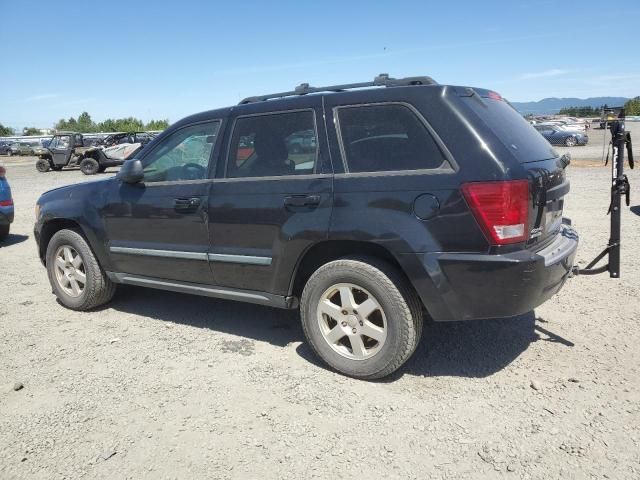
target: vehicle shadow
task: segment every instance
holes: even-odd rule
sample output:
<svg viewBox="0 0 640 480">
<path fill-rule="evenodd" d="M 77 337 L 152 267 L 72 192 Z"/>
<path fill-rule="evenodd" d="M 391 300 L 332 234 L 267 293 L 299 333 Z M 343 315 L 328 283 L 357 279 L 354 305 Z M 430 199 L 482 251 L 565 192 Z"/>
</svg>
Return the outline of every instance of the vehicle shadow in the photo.
<svg viewBox="0 0 640 480">
<path fill-rule="evenodd" d="M 0 240 L 0 248 L 9 246 L 24 242 L 26 240 L 30 237 L 26 235 L 16 234 L 9 234 L 5 240 Z"/>
<path fill-rule="evenodd" d="M 489 376 L 503 369 L 512 362 L 535 341 L 547 341 L 573 348 L 574 343 L 557 335 L 544 326 L 547 322 L 532 312 L 512 318 L 458 322 L 440 322 L 426 321 L 419 347 L 408 363 L 397 372 L 381 381 L 392 382 L 405 375 L 436 377 L 441 376 L 456 376 L 474 378 Z M 298 310 L 284 310 L 230 301 L 130 286 L 121 286 L 114 300 L 106 307 L 120 311 L 154 319 L 218 331 L 283 347 L 293 342 L 303 342 L 295 349 L 299 356 L 320 368 L 330 370 L 313 353 L 303 336 Z"/>
<path fill-rule="evenodd" d="M 572 342 L 559 336 L 538 324 L 546 322 L 541 318 L 536 318 L 535 313 L 531 311 L 526 314 L 510 318 L 456 322 L 435 322 L 428 319 L 425 323 L 421 341 L 416 351 L 410 360 L 396 372 L 380 381 L 385 383 L 394 381 L 406 374 L 427 377 L 450 376 L 477 378 L 487 377 L 503 369 L 512 362 L 535 341 L 548 341 L 558 343 L 568 347 L 575 346 Z M 298 353 L 307 360 L 321 367 L 326 368 L 315 356 L 306 344 L 298 346 Z"/>
<path fill-rule="evenodd" d="M 180 293 L 130 286 L 121 285 L 112 301 L 103 308 L 112 308 L 119 311 L 168 322 L 172 322 L 199 328 L 205 328 L 283 347 L 292 342 L 304 341 L 298 310 L 286 310 Z"/>
<path fill-rule="evenodd" d="M 631 212 L 635 214 L 640 216 L 640 205 L 635 205 L 630 207 Z"/>
</svg>

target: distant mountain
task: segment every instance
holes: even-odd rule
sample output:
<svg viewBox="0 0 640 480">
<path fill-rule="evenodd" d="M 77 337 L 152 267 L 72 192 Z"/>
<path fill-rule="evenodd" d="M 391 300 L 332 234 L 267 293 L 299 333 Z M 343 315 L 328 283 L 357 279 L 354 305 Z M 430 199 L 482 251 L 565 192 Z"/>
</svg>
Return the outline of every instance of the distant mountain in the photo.
<svg viewBox="0 0 640 480">
<path fill-rule="evenodd" d="M 541 115 L 548 114 L 557 114 L 562 107 L 581 107 L 586 106 L 595 107 L 599 107 L 605 104 L 609 106 L 621 106 L 629 99 L 624 97 L 592 97 L 587 99 L 573 98 L 547 98 L 534 102 L 511 102 L 514 107 L 523 115 L 530 114 L 537 114 Z"/>
</svg>

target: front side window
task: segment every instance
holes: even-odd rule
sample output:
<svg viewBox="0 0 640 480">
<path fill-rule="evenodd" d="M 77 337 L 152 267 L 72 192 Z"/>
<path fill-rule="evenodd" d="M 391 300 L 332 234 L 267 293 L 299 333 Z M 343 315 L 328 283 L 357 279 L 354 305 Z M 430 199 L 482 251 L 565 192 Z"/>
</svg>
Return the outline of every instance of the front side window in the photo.
<svg viewBox="0 0 640 480">
<path fill-rule="evenodd" d="M 213 121 L 186 127 L 176 131 L 166 138 L 148 155 L 144 159 L 145 183 L 152 182 L 190 180 L 197 180 L 207 178 L 209 161 L 220 127 L 220 121 Z"/>
<path fill-rule="evenodd" d="M 348 171 L 353 173 L 364 172 L 395 171 L 429 169 L 435 169 L 446 165 L 446 160 L 442 152 L 426 127 L 411 109 L 403 105 L 395 104 L 386 105 L 368 105 L 338 108 L 339 125 Z"/>
<path fill-rule="evenodd" d="M 227 178 L 278 176 L 314 173 L 317 155 L 317 137 L 313 111 L 298 111 L 238 118 L 235 125 L 230 147 L 227 165 Z"/>
<path fill-rule="evenodd" d="M 52 141 L 49 146 L 49 148 L 67 149 L 69 146 L 70 141 L 70 137 L 68 136 L 57 136 L 59 137 L 54 137 Z"/>
</svg>

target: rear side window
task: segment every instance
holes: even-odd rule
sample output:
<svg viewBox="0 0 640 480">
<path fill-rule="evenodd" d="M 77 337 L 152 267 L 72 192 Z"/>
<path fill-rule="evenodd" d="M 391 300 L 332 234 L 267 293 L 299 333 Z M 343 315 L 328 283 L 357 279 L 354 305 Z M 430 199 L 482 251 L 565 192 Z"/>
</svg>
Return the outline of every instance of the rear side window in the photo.
<svg viewBox="0 0 640 480">
<path fill-rule="evenodd" d="M 465 103 L 493 132 L 507 149 L 522 163 L 558 157 L 557 153 L 545 138 L 541 136 L 531 124 L 507 102 L 501 99 L 483 96 L 482 101 L 472 97 L 463 97 Z M 547 127 L 540 133 L 550 134 L 554 130 Z"/>
<path fill-rule="evenodd" d="M 295 175 L 314 173 L 317 156 L 317 136 L 313 111 L 297 111 L 238 118 L 235 124 L 230 147 L 227 168 L 227 177 L 232 178 Z"/>
<path fill-rule="evenodd" d="M 444 166 L 446 160 L 442 152 L 426 127 L 411 109 L 401 104 L 390 104 L 386 105 L 368 105 L 338 108 L 339 125 L 348 173 L 434 169 Z"/>
</svg>

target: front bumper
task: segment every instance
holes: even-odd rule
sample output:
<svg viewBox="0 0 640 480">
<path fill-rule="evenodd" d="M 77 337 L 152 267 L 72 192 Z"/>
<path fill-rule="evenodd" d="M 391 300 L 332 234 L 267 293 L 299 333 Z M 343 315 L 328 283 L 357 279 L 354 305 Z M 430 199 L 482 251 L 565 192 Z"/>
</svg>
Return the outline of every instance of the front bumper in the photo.
<svg viewBox="0 0 640 480">
<path fill-rule="evenodd" d="M 468 253 L 411 254 L 421 256 L 423 272 L 405 257 L 401 262 L 414 265 L 408 273 L 432 318 L 437 321 L 448 321 L 508 317 L 526 313 L 543 303 L 560 290 L 571 273 L 578 244 L 578 234 L 567 225 L 562 225 L 560 232 L 551 244 L 538 251 L 525 250 L 499 255 Z"/>
</svg>

